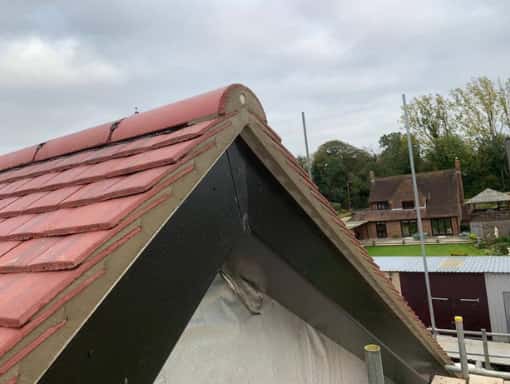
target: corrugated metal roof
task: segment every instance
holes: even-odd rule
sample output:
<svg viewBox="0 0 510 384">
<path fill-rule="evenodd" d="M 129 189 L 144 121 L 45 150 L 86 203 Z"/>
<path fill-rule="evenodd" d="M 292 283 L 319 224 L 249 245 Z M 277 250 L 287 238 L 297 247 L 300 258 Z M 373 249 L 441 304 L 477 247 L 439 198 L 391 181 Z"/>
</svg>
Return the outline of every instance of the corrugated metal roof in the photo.
<svg viewBox="0 0 510 384">
<path fill-rule="evenodd" d="M 352 220 L 354 221 L 346 221 L 344 222 L 347 228 L 349 229 L 353 229 L 363 225 L 367 223 L 369 221 L 364 220 L 360 221 L 356 221 Z"/>
<path fill-rule="evenodd" d="M 427 258 L 429 272 L 471 273 L 510 273 L 510 256 L 467 256 L 463 257 L 459 256 L 433 256 Z M 423 262 L 421 256 L 383 256 L 374 258 L 375 263 L 379 266 L 382 271 L 389 272 L 423 272 Z"/>
</svg>

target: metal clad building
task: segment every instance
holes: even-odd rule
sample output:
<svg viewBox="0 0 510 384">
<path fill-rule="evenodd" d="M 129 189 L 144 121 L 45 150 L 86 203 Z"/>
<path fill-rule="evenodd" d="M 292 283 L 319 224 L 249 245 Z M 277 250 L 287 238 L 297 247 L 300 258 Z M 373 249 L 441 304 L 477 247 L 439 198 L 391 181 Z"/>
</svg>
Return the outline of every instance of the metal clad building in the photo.
<svg viewBox="0 0 510 384">
<path fill-rule="evenodd" d="M 427 257 L 428 262 L 436 319 L 440 328 L 453 328 L 449 323 L 452 312 L 459 311 L 464 313 L 454 313 L 467 317 L 478 316 L 474 319 L 465 318 L 466 324 L 471 324 L 471 327 L 484 327 L 493 332 L 510 332 L 510 256 L 468 256 L 464 257 L 452 256 L 446 257 Z M 374 257 L 375 261 L 383 271 L 387 273 L 396 287 L 408 301 L 411 306 L 424 322 L 428 324 L 428 309 L 423 305 L 424 288 L 422 291 L 423 279 L 423 265 L 422 258 L 417 256 L 402 257 L 398 256 Z M 490 321 L 485 320 L 488 316 Z"/>
</svg>

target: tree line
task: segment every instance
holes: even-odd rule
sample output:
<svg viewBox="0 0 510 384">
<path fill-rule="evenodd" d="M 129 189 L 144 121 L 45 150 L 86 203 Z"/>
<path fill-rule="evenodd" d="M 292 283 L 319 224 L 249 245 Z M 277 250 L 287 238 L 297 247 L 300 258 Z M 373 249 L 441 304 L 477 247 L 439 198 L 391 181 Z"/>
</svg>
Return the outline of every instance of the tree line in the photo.
<svg viewBox="0 0 510 384">
<path fill-rule="evenodd" d="M 435 94 L 424 95 L 414 98 L 408 105 L 409 124 L 411 129 L 415 164 L 417 172 L 421 172 L 453 168 L 456 157 L 461 161 L 466 198 L 472 196 L 487 188 L 505 191 L 510 189 L 510 174 L 505 153 L 505 140 L 510 134 L 510 79 L 494 81 L 486 77 L 479 77 L 467 83 L 464 87 L 453 89 L 447 95 Z M 370 184 L 369 172 L 373 170 L 378 177 L 410 173 L 407 138 L 403 131 L 395 131 L 381 136 L 379 140 L 380 151 L 375 153 L 338 140 L 329 141 L 321 145 L 313 155 L 311 167 L 312 176 L 322 193 L 339 209 L 359 209 L 367 206 Z M 306 159 L 302 156 L 297 158 L 306 169 Z"/>
</svg>

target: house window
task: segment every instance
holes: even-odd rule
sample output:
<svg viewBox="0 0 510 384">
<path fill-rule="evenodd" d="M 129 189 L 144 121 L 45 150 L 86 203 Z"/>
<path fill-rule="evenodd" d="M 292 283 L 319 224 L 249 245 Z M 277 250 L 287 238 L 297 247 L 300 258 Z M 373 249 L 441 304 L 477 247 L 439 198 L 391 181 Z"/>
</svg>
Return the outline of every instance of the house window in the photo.
<svg viewBox="0 0 510 384">
<path fill-rule="evenodd" d="M 441 235 L 451 235 L 453 234 L 452 223 L 451 218 L 442 218 L 440 219 L 432 219 L 431 222 L 432 231 L 432 235 L 436 236 Z"/>
<path fill-rule="evenodd" d="M 376 202 L 376 209 L 379 210 L 387 210 L 389 209 L 389 205 L 388 201 L 378 201 L 380 202 Z"/>
<path fill-rule="evenodd" d="M 387 236 L 387 230 L 386 223 L 382 222 L 377 222 L 376 224 L 376 228 L 377 238 L 386 238 Z"/>
<path fill-rule="evenodd" d="M 402 236 L 405 237 L 413 236 L 414 234 L 418 232 L 417 227 L 417 221 L 415 220 L 403 220 L 405 221 L 401 221 L 401 228 Z"/>
<path fill-rule="evenodd" d="M 415 206 L 414 201 L 402 201 L 402 208 L 405 209 L 414 209 Z"/>
</svg>

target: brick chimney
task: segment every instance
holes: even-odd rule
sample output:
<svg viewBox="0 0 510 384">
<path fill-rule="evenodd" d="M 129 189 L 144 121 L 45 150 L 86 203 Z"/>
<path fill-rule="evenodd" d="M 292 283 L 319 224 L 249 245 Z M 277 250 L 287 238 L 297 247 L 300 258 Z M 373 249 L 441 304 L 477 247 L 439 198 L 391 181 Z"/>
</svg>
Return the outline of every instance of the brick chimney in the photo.
<svg viewBox="0 0 510 384">
<path fill-rule="evenodd" d="M 374 184 L 375 182 L 375 174 L 373 170 L 370 170 L 369 173 L 369 179 L 371 184 Z"/>
<path fill-rule="evenodd" d="M 461 163 L 457 156 L 455 159 L 455 169 L 457 172 L 461 172 Z"/>
</svg>

